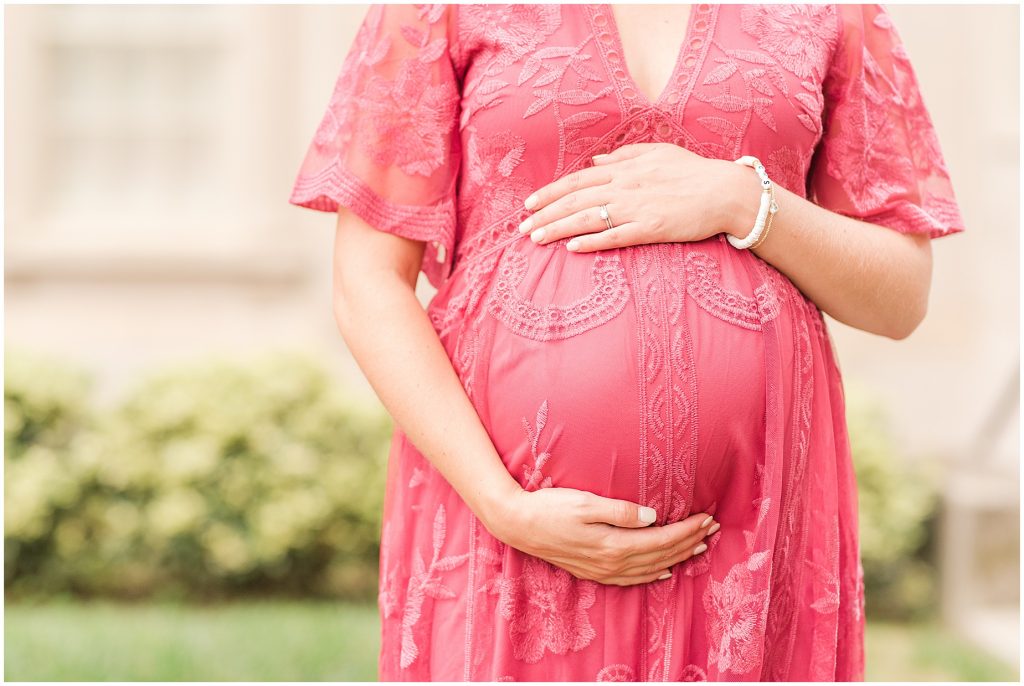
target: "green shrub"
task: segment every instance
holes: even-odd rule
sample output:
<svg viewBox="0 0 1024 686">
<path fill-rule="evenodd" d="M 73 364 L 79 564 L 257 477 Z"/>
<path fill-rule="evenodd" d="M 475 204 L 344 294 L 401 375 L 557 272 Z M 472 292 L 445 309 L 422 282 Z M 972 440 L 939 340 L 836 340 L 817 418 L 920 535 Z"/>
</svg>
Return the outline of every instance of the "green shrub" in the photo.
<svg viewBox="0 0 1024 686">
<path fill-rule="evenodd" d="M 68 480 L 77 484 L 74 515 L 53 524 L 47 555 L 62 574 L 8 576 L 8 588 L 15 591 L 61 590 L 119 596 L 159 594 L 205 597 L 253 592 L 333 596 L 365 599 L 375 597 L 380 519 L 391 421 L 378 405 L 363 406 L 351 400 L 320 367 L 296 355 L 276 355 L 248 363 L 209 362 L 155 376 L 139 385 L 122 404 L 98 420 L 95 429 L 78 438 Z"/>
<path fill-rule="evenodd" d="M 859 519 L 862 562 L 864 568 L 868 616 L 895 619 L 919 618 L 930 614 L 937 602 L 937 572 L 931 554 L 938 508 L 937 469 L 935 462 L 909 461 L 898 453 L 891 428 L 879 402 L 857 387 L 847 388 L 848 427 L 858 485 Z"/>
<path fill-rule="evenodd" d="M 61 531 L 67 536 L 69 524 L 80 516 L 82 508 L 82 486 L 75 467 L 73 447 L 94 421 L 87 403 L 91 380 L 86 374 L 49 359 L 8 348 L 5 354 L 5 508 L 5 579 L 46 580 L 46 585 L 63 585 L 57 578 L 65 573 L 54 564 Z"/>
</svg>

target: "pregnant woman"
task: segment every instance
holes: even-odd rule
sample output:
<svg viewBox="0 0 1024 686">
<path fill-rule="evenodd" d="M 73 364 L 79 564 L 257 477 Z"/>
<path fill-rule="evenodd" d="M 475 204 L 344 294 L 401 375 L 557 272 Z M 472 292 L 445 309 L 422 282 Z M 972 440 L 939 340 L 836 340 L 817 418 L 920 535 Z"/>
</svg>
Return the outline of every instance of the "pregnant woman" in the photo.
<svg viewBox="0 0 1024 686">
<path fill-rule="evenodd" d="M 912 332 L 925 314 L 931 275 L 930 239 L 964 230 L 944 160 L 907 54 L 881 5 L 551 5 L 374 5 L 364 18 L 293 188 L 291 203 L 338 214 L 334 258 L 335 313 L 342 336 L 397 424 L 388 465 L 380 561 L 381 681 L 862 680 L 864 608 L 856 497 L 840 372 L 822 313 L 866 331 L 900 340 Z M 425 313 L 413 292 L 419 270 L 438 288 Z"/>
</svg>

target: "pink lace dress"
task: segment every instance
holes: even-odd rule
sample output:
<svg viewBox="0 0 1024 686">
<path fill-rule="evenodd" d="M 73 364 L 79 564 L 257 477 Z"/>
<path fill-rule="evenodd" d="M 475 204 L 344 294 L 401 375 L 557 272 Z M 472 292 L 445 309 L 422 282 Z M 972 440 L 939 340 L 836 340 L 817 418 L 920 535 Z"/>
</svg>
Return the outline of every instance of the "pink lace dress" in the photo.
<svg viewBox="0 0 1024 686">
<path fill-rule="evenodd" d="M 439 290 L 427 307 L 430 319 L 507 468 L 525 488 L 570 487 L 651 505 L 664 525 L 700 511 L 714 513 L 722 525 L 703 554 L 676 565 L 670 579 L 624 588 L 583 579 L 495 540 L 421 453 L 396 429 L 389 460 L 380 563 L 379 608 L 383 631 L 378 673 L 382 680 L 626 681 L 639 680 L 858 680 L 863 678 L 863 586 L 858 544 L 856 488 L 845 421 L 843 387 L 834 349 L 820 311 L 787 277 L 751 252 L 733 249 L 721 234 L 703 241 L 644 245 L 586 254 L 566 251 L 564 239 L 541 247 L 517 232 L 528 193 L 623 144 L 648 140 L 675 143 L 710 158 L 760 157 L 773 181 L 836 212 L 905 232 L 941 237 L 964 229 L 943 157 L 906 51 L 882 5 L 694 5 L 669 86 L 652 102 L 631 81 L 614 19 L 607 5 L 466 5 L 373 5 L 360 28 L 294 185 L 290 202 L 329 213 L 345 206 L 378 229 L 427 243 L 421 270 Z"/>
</svg>

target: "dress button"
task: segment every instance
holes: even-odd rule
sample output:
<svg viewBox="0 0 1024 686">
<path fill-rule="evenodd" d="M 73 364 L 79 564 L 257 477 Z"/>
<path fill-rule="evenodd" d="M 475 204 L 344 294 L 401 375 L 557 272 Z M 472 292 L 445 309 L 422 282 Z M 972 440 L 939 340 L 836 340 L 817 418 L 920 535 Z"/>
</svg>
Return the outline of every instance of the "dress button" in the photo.
<svg viewBox="0 0 1024 686">
<path fill-rule="evenodd" d="M 594 18 L 594 23 L 599 26 L 605 26 L 607 23 L 607 19 L 604 14 L 597 14 Z"/>
<path fill-rule="evenodd" d="M 616 78 L 621 80 L 625 78 L 625 72 L 620 68 L 618 68 L 613 71 L 613 74 Z"/>
<path fill-rule="evenodd" d="M 706 30 L 707 26 L 707 22 L 703 19 L 699 19 L 695 22 L 694 26 L 696 30 L 702 32 Z"/>
<path fill-rule="evenodd" d="M 692 55 L 688 55 L 683 62 L 684 66 L 688 67 L 692 67 L 696 61 L 696 57 Z"/>
<path fill-rule="evenodd" d="M 598 37 L 601 42 L 607 45 L 612 43 L 612 35 L 608 32 L 601 32 Z"/>
<path fill-rule="evenodd" d="M 690 41 L 691 48 L 695 49 L 699 49 L 703 44 L 703 38 L 699 37 L 696 37 Z"/>
<path fill-rule="evenodd" d="M 623 89 L 622 93 L 624 97 L 632 99 L 632 98 L 636 97 L 636 91 L 631 87 L 627 87 Z"/>
<path fill-rule="evenodd" d="M 710 5 L 708 4 L 699 4 L 698 6 L 698 10 L 702 12 L 706 12 L 710 9 Z"/>
<path fill-rule="evenodd" d="M 672 130 L 670 126 L 666 123 L 660 123 L 657 127 L 657 131 L 658 135 L 666 139 L 670 134 Z"/>
<path fill-rule="evenodd" d="M 679 93 L 674 91 L 669 95 L 667 99 L 669 103 L 675 104 L 679 101 L 681 97 Z"/>
<path fill-rule="evenodd" d="M 619 55 L 617 51 L 611 50 L 606 52 L 606 56 L 609 61 L 613 63 L 619 63 Z"/>
</svg>

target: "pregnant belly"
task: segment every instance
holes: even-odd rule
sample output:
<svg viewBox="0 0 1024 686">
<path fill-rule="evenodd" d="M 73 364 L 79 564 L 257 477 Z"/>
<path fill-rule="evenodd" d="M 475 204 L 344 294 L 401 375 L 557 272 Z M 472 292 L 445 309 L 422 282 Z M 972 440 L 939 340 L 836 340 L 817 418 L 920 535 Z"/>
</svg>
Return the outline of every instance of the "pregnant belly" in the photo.
<svg viewBox="0 0 1024 686">
<path fill-rule="evenodd" d="M 731 502 L 749 508 L 743 494 L 751 492 L 763 451 L 766 395 L 763 325 L 779 314 L 778 294 L 771 281 L 764 283 L 765 265 L 755 256 L 714 238 L 700 242 L 644 245 L 585 255 L 568 253 L 561 244 L 538 247 L 527 241 L 503 247 L 483 307 L 487 310 L 476 343 L 475 403 L 508 470 L 529 490 L 550 486 L 571 487 L 656 507 L 660 523 L 677 521 L 696 511 L 717 512 Z"/>
</svg>

